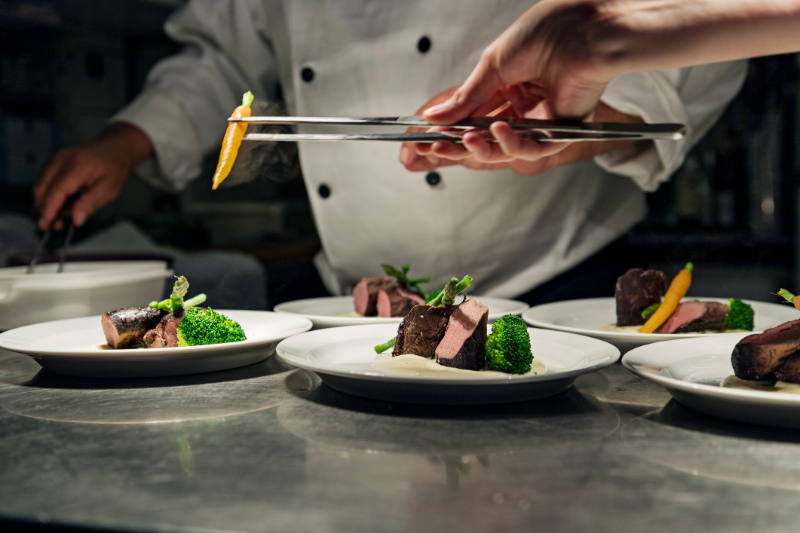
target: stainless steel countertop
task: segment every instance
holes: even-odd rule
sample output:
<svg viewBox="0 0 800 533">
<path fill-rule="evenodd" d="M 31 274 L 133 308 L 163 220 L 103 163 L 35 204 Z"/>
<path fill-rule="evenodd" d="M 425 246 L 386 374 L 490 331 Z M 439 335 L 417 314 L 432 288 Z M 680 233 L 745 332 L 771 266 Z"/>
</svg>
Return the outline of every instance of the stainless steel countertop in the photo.
<svg viewBox="0 0 800 533">
<path fill-rule="evenodd" d="M 30 521 L 136 531 L 385 532 L 583 531 L 602 532 L 706 532 L 797 531 L 800 514 L 800 433 L 729 423 L 681 408 L 661 386 L 642 381 L 618 364 L 578 379 L 573 390 L 552 398 L 520 404 L 479 407 L 439 407 L 381 403 L 347 396 L 323 386 L 315 375 L 288 367 L 273 358 L 252 367 L 206 375 L 140 380 L 102 380 L 67 378 L 47 373 L 28 357 L 0 350 L 0 516 Z"/>
</svg>

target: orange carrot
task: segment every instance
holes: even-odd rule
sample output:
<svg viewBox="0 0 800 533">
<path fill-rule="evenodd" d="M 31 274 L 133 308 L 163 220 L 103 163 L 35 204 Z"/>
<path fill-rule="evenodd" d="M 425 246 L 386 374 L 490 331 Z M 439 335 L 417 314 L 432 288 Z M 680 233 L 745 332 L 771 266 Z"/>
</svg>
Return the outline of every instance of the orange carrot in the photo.
<svg viewBox="0 0 800 533">
<path fill-rule="evenodd" d="M 223 141 L 218 164 L 213 179 L 212 190 L 216 190 L 221 183 L 227 178 L 234 163 L 243 137 L 246 131 L 247 123 L 233 122 L 228 125 Z M 249 91 L 243 95 L 242 105 L 236 108 L 231 116 L 236 118 L 247 117 L 251 116 L 251 110 L 250 106 L 254 98 L 252 93 Z"/>
<path fill-rule="evenodd" d="M 674 277 L 664 297 L 662 304 L 646 322 L 638 333 L 652 333 L 658 329 L 673 313 L 688 290 L 691 280 L 693 267 L 692 263 L 687 263 L 685 267 Z"/>
</svg>

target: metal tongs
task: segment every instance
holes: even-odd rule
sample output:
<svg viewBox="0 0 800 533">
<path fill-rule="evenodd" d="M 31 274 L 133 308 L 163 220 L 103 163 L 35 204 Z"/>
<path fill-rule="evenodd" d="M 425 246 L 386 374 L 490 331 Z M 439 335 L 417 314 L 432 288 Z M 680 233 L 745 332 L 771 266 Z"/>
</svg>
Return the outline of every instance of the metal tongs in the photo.
<svg viewBox="0 0 800 533">
<path fill-rule="evenodd" d="M 295 134 L 277 133 L 248 133 L 242 140 L 267 141 L 390 141 L 430 143 L 441 140 L 459 143 L 466 132 L 476 132 L 490 142 L 496 141 L 488 128 L 493 122 L 502 121 L 508 123 L 518 135 L 541 142 L 608 141 L 619 140 L 679 140 L 685 135 L 685 126 L 681 124 L 662 123 L 658 124 L 639 124 L 553 120 L 543 120 L 509 117 L 494 117 L 476 116 L 448 125 L 436 125 L 428 123 L 422 116 L 392 117 L 303 117 L 281 116 L 253 116 L 249 117 L 230 117 L 228 122 L 282 125 L 310 124 L 315 125 L 378 126 L 394 126 L 434 128 L 438 131 L 407 133 L 366 133 L 362 134 L 310 133 Z"/>
<path fill-rule="evenodd" d="M 42 237 L 37 244 L 33 257 L 26 271 L 26 274 L 32 274 L 42 255 L 46 244 L 49 240 L 53 230 L 56 221 L 61 220 L 69 219 L 66 237 L 59 258 L 59 262 L 56 273 L 63 272 L 64 265 L 74 233 L 74 222 L 70 214 L 71 209 L 77 199 L 83 194 L 84 190 L 80 189 L 79 191 L 68 198 L 63 205 L 55 221 L 44 233 Z"/>
</svg>

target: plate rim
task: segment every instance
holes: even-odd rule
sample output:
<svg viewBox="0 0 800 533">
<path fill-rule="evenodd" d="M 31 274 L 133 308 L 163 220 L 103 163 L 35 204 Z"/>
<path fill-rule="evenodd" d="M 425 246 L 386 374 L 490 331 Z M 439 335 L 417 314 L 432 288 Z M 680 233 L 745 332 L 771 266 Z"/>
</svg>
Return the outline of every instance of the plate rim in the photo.
<svg viewBox="0 0 800 533">
<path fill-rule="evenodd" d="M 554 373 L 548 372 L 542 375 L 524 376 L 515 377 L 511 375 L 502 377 L 479 379 L 450 377 L 446 378 L 419 376 L 412 376 L 373 374 L 351 371 L 332 370 L 310 362 L 295 354 L 287 354 L 285 345 L 291 342 L 298 342 L 298 336 L 307 335 L 325 334 L 326 330 L 315 330 L 296 335 L 280 342 L 276 348 L 276 356 L 284 362 L 301 369 L 325 375 L 332 375 L 359 380 L 378 381 L 385 381 L 415 385 L 423 384 L 460 386 L 477 385 L 481 386 L 515 384 L 526 384 L 563 379 L 572 379 L 584 374 L 591 373 L 613 364 L 620 359 L 620 352 L 618 348 L 604 341 L 580 335 L 533 328 L 528 327 L 528 331 L 542 334 L 573 337 L 579 339 L 583 342 L 600 343 L 606 346 L 597 346 L 603 349 L 610 350 L 609 357 L 604 361 L 577 369 Z M 368 324 L 335 328 L 340 332 L 347 329 L 385 329 L 393 324 Z"/>
<path fill-rule="evenodd" d="M 601 338 L 609 338 L 619 340 L 630 340 L 660 342 L 675 340 L 684 340 L 692 338 L 703 338 L 712 335 L 716 338 L 759 333 L 764 330 L 755 330 L 747 332 L 716 333 L 712 334 L 693 332 L 677 334 L 661 334 L 657 333 L 645 334 L 629 332 L 619 332 L 578 328 L 559 325 L 541 321 L 530 317 L 535 310 L 550 306 L 555 306 L 570 303 L 588 302 L 615 301 L 615 297 L 599 297 L 552 302 L 531 307 L 522 313 L 522 318 L 528 325 L 539 328 Z M 720 298 L 696 296 L 689 296 L 681 300 L 694 299 L 705 301 L 727 302 L 728 298 Z M 743 299 L 742 301 L 749 304 L 768 305 L 782 307 L 780 303 Z"/>
<path fill-rule="evenodd" d="M 66 322 L 70 321 L 79 322 L 86 321 L 95 320 L 98 328 L 101 315 L 87 316 L 38 323 L 11 329 L 0 333 L 0 349 L 35 357 L 43 357 L 64 359 L 81 358 L 87 359 L 108 357 L 113 355 L 130 356 L 135 353 L 146 357 L 141 357 L 141 361 L 159 357 L 169 359 L 180 358 L 182 354 L 210 355 L 216 352 L 240 349 L 244 350 L 257 348 L 263 345 L 278 342 L 288 337 L 306 332 L 313 328 L 313 324 L 309 319 L 296 315 L 290 319 L 298 320 L 298 327 L 292 329 L 288 335 L 282 334 L 230 343 L 185 347 L 163 348 L 149 348 L 143 354 L 140 350 L 130 349 L 120 350 L 70 351 L 41 350 L 25 348 L 18 345 L 4 345 L 4 337 L 24 329 L 41 327 L 49 324 Z M 269 316 L 278 316 L 282 318 L 287 315 L 275 313 L 271 311 L 218 309 L 214 310 L 222 314 L 234 312 L 239 313 L 267 314 Z"/>
<path fill-rule="evenodd" d="M 721 400 L 745 402 L 752 405 L 754 400 L 759 404 L 782 405 L 800 405 L 800 395 L 775 392 L 770 392 L 719 387 L 701 383 L 690 382 L 662 375 L 653 369 L 643 369 L 631 360 L 650 350 L 661 349 L 667 349 L 676 344 L 688 344 L 700 343 L 709 339 L 702 337 L 685 338 L 659 343 L 657 348 L 653 343 L 636 348 L 626 353 L 621 359 L 623 366 L 640 377 L 660 384 L 669 390 L 671 388 L 677 389 L 683 392 L 706 397 L 710 396 Z M 692 357 L 700 354 L 695 354 L 679 358 L 675 362 L 688 357 Z M 733 341 L 730 337 L 724 340 Z M 737 334 L 743 337 L 746 334 Z"/>
</svg>

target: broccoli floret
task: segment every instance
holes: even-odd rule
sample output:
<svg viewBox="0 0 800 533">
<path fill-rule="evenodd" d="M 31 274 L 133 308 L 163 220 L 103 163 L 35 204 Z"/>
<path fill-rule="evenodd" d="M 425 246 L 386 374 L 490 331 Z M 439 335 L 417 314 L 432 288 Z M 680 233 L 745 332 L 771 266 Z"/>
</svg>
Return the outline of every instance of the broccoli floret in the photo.
<svg viewBox="0 0 800 533">
<path fill-rule="evenodd" d="M 531 351 L 530 337 L 526 325 L 518 315 L 505 315 L 496 321 L 492 326 L 492 333 L 487 337 L 486 348 L 486 356 L 490 369 L 513 374 L 524 374 L 530 371 L 533 358 Z"/>
<path fill-rule="evenodd" d="M 209 308 L 205 309 L 191 308 L 186 311 L 186 315 L 182 320 L 177 329 L 178 346 L 192 346 L 227 343 L 246 340 L 246 336 L 238 323 L 225 316 L 215 312 Z"/>
<path fill-rule="evenodd" d="M 753 331 L 754 327 L 754 311 L 750 305 L 745 303 L 738 299 L 733 298 L 728 301 L 729 312 L 724 329 L 738 329 L 742 330 Z"/>
</svg>

